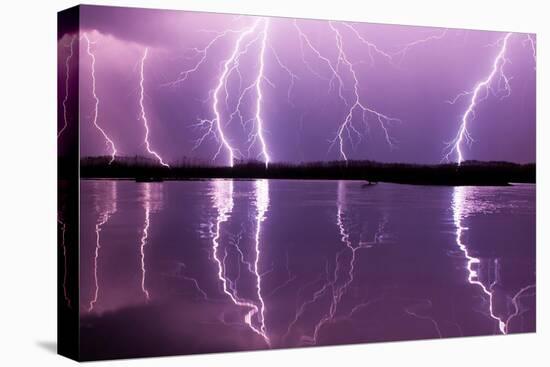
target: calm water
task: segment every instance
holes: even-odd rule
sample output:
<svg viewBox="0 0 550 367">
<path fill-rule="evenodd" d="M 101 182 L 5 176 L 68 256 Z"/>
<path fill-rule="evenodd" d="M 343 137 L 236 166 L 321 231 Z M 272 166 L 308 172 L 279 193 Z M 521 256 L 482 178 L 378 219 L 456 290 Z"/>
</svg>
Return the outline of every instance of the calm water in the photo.
<svg viewBox="0 0 550 367">
<path fill-rule="evenodd" d="M 155 183 L 138 183 L 130 181 L 81 181 L 80 307 L 81 311 L 82 354 L 88 359 L 257 349 L 512 333 L 535 331 L 535 185 L 517 185 L 509 187 L 430 187 L 386 184 L 364 187 L 361 182 L 264 180 L 248 181 L 217 180 Z"/>
</svg>

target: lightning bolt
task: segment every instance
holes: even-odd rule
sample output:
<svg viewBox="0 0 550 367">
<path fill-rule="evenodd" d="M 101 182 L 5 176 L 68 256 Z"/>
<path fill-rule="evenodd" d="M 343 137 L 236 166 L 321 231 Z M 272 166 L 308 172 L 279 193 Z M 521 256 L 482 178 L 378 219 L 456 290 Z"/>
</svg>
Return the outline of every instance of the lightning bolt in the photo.
<svg viewBox="0 0 550 367">
<path fill-rule="evenodd" d="M 68 276 L 67 259 L 67 247 L 65 242 L 65 238 L 67 227 L 66 223 L 59 218 L 58 219 L 58 223 L 61 228 L 61 240 L 60 244 L 62 249 L 64 261 L 63 289 L 64 298 L 68 308 L 71 308 L 71 301 L 68 293 L 67 280 Z"/>
<path fill-rule="evenodd" d="M 489 316 L 498 323 L 498 328 L 502 334 L 506 334 L 506 324 L 503 319 L 502 319 L 495 314 L 493 305 L 494 297 L 492 290 L 484 284 L 482 282 L 479 278 L 478 271 L 473 268 L 480 263 L 480 259 L 475 257 L 470 254 L 466 245 L 463 241 L 463 234 L 468 228 L 462 224 L 463 219 L 467 216 L 466 201 L 468 193 L 468 187 L 455 187 L 453 193 L 453 205 L 452 203 L 454 225 L 456 229 L 455 236 L 456 244 L 466 260 L 466 269 L 468 273 L 467 281 L 472 285 L 476 286 L 488 297 L 489 309 Z"/>
<path fill-rule="evenodd" d="M 461 119 L 461 123 L 457 134 L 453 140 L 447 144 L 446 151 L 442 160 L 449 161 L 452 154 L 456 154 L 457 162 L 459 166 L 464 160 L 462 148 L 462 144 L 467 143 L 471 144 L 473 140 L 468 130 L 468 122 L 474 118 L 477 104 L 488 98 L 493 80 L 498 76 L 504 85 L 504 90 L 507 94 L 504 96 L 508 96 L 511 92 L 509 81 L 510 79 L 504 74 L 504 67 L 508 61 L 505 56 L 509 39 L 513 33 L 507 33 L 504 37 L 497 42 L 500 47 L 498 52 L 493 61 L 492 67 L 489 73 L 485 78 L 478 82 L 472 90 L 460 93 L 456 98 L 448 102 L 453 104 L 462 97 L 466 96 L 470 96 L 470 101 Z"/>
<path fill-rule="evenodd" d="M 284 288 L 297 279 L 297 276 L 292 274 L 290 270 L 289 259 L 288 250 L 286 253 L 286 258 L 285 267 L 287 275 L 287 279 L 279 285 L 271 290 L 267 296 L 267 298 L 271 297 L 279 291 Z"/>
<path fill-rule="evenodd" d="M 150 300 L 150 294 L 145 284 L 146 277 L 145 254 L 145 247 L 147 244 L 148 236 L 148 232 L 150 224 L 151 196 L 151 189 L 149 184 L 145 184 L 144 189 L 144 210 L 145 214 L 144 225 L 140 242 L 140 252 L 141 274 L 141 287 L 142 291 L 146 298 L 146 300 Z"/>
<path fill-rule="evenodd" d="M 339 306 L 343 297 L 354 280 L 355 268 L 357 257 L 357 251 L 371 247 L 379 243 L 382 239 L 382 232 L 384 229 L 385 222 L 381 223 L 374 235 L 372 241 L 362 241 L 354 245 L 347 227 L 345 218 L 347 201 L 346 196 L 347 186 L 345 181 L 338 181 L 337 196 L 337 207 L 336 224 L 338 228 L 342 244 L 347 248 L 343 249 L 350 253 L 348 264 L 341 264 L 340 258 L 342 257 L 342 252 L 339 252 L 336 257 L 336 265 L 333 276 L 333 280 L 330 285 L 332 292 L 332 297 L 328 312 L 317 324 L 315 327 L 313 335 L 308 341 L 313 344 L 317 343 L 319 333 L 323 326 L 335 319 Z M 340 269 L 345 269 L 346 265 L 348 270 L 343 283 L 338 285 L 339 276 L 338 274 Z"/>
<path fill-rule="evenodd" d="M 456 228 L 455 238 L 456 244 L 466 259 L 466 268 L 468 275 L 467 281 L 471 284 L 477 286 L 488 299 L 489 309 L 489 316 L 498 323 L 498 329 L 501 334 L 508 334 L 511 321 L 521 312 L 519 302 L 521 298 L 534 295 L 535 284 L 528 285 L 522 288 L 512 297 L 507 296 L 507 303 L 512 305 L 514 311 L 506 318 L 503 316 L 499 317 L 494 310 L 494 295 L 493 286 L 497 283 L 499 276 L 495 266 L 495 280 L 490 286 L 486 286 L 479 278 L 479 271 L 474 268 L 480 264 L 480 259 L 475 257 L 470 254 L 466 245 L 463 241 L 463 235 L 468 229 L 462 222 L 468 215 L 469 205 L 479 205 L 476 203 L 468 203 L 468 198 L 470 187 L 455 187 L 453 193 L 453 202 L 452 204 L 454 224 Z"/>
<path fill-rule="evenodd" d="M 85 32 L 82 37 L 86 40 L 87 45 L 86 49 L 87 53 L 91 59 L 91 67 L 92 89 L 92 94 L 95 102 L 94 107 L 93 119 L 92 120 L 93 124 L 99 131 L 105 140 L 107 146 L 109 146 L 111 151 L 111 158 L 108 164 L 111 164 L 115 159 L 117 151 L 114 143 L 109 137 L 104 130 L 98 123 L 98 118 L 100 101 L 98 95 L 97 97 L 96 88 L 95 65 L 96 59 L 94 54 L 91 49 L 91 45 L 92 43 Z"/>
<path fill-rule="evenodd" d="M 346 107 L 347 111 L 343 120 L 339 125 L 335 138 L 330 141 L 329 152 L 337 141 L 338 142 L 340 158 L 347 162 L 348 157 L 345 151 L 345 143 L 349 140 L 354 150 L 362 138 L 362 134 L 354 125 L 354 115 L 360 113 L 363 124 L 368 128 L 367 115 L 371 115 L 376 118 L 383 132 L 386 142 L 393 150 L 395 143 L 388 130 L 388 124 L 401 120 L 386 115 L 371 108 L 361 101 L 359 90 L 359 81 L 353 64 L 344 50 L 342 32 L 335 26 L 335 22 L 329 21 L 328 24 L 332 32 L 334 33 L 338 55 L 336 64 L 334 63 L 320 52 L 314 45 L 295 20 L 294 25 L 300 40 L 302 52 L 302 59 L 308 69 L 317 76 L 327 80 L 314 70 L 312 66 L 307 62 L 304 53 L 304 47 L 306 44 L 316 57 L 329 67 L 331 75 L 329 79 L 329 94 L 334 86 L 335 82 L 338 86 L 338 95 L 340 99 Z M 373 60 L 372 50 L 391 61 L 391 55 L 381 51 L 378 47 L 361 36 L 353 26 L 343 23 L 343 26 L 350 30 L 359 40 L 367 46 L 372 60 Z M 344 77 L 341 70 L 343 64 L 347 69 L 352 80 L 353 85 L 352 90 L 353 92 L 351 100 L 345 96 L 344 85 L 345 87 Z"/>
<path fill-rule="evenodd" d="M 529 296 L 533 296 L 536 294 L 532 293 L 525 294 L 527 291 L 534 290 L 536 287 L 535 283 L 530 285 L 526 286 L 519 290 L 512 298 L 512 304 L 514 308 L 514 312 L 508 317 L 505 323 L 504 332 L 504 333 L 508 333 L 509 331 L 510 324 L 513 319 L 520 314 L 520 311 L 519 300 L 524 297 Z"/>
<path fill-rule="evenodd" d="M 293 24 L 298 34 L 301 46 L 302 54 L 302 59 L 307 68 L 315 75 L 322 79 L 329 81 L 329 88 L 328 93 L 330 93 L 334 87 L 334 83 L 337 82 L 338 86 L 338 95 L 341 101 L 346 105 L 348 104 L 344 95 L 344 82 L 340 74 L 334 66 L 330 59 L 321 54 L 318 48 L 315 47 L 307 35 L 306 35 L 298 24 L 297 20 L 294 20 Z M 331 73 L 331 78 L 327 78 L 321 75 L 306 61 L 304 53 L 304 45 L 307 45 L 308 47 L 313 53 L 317 58 L 327 65 Z"/>
<path fill-rule="evenodd" d="M 205 32 L 211 33 L 215 33 L 216 35 L 207 45 L 201 48 L 195 47 L 190 49 L 197 55 L 201 55 L 200 56 L 199 60 L 190 68 L 181 72 L 178 77 L 174 80 L 168 83 L 164 84 L 164 86 L 174 86 L 187 80 L 190 75 L 194 73 L 206 62 L 208 54 L 210 50 L 219 40 L 224 38 L 230 34 L 238 34 L 243 32 L 238 30 L 229 29 L 222 32 L 208 31 Z"/>
<path fill-rule="evenodd" d="M 376 118 L 384 134 L 386 142 L 390 148 L 394 148 L 395 144 L 389 133 L 387 124 L 393 121 L 401 121 L 388 116 L 370 108 L 361 102 L 359 94 L 359 81 L 352 63 L 349 60 L 343 48 L 343 40 L 342 35 L 333 22 L 329 22 L 329 26 L 335 34 L 336 38 L 336 43 L 338 51 L 338 65 L 344 63 L 348 68 L 353 80 L 353 100 L 343 121 L 340 125 L 337 134 L 337 140 L 339 141 L 340 155 L 343 159 L 347 161 L 347 156 L 344 151 L 344 133 L 345 131 L 353 145 L 351 133 L 356 133 L 361 139 L 361 135 L 353 125 L 353 120 L 354 112 L 357 111 L 361 112 L 363 122 L 366 124 L 365 115 L 370 114 Z"/>
<path fill-rule="evenodd" d="M 74 43 L 78 36 L 73 35 L 70 42 L 69 47 L 70 51 L 68 55 L 65 60 L 65 71 L 66 69 L 65 78 L 65 94 L 62 105 L 63 105 L 63 115 L 64 125 L 58 133 L 57 138 L 59 138 L 68 126 L 67 105 L 69 97 L 69 90 L 70 68 L 70 63 L 74 53 L 73 49 L 74 47 Z"/>
<path fill-rule="evenodd" d="M 212 184 L 213 193 L 212 198 L 214 207 L 217 211 L 217 216 L 215 221 L 212 225 L 213 229 L 212 246 L 212 258 L 218 266 L 217 276 L 222 286 L 222 290 L 236 306 L 250 309 L 245 316 L 244 321 L 253 332 L 262 337 L 269 346 L 271 341 L 265 332 L 265 326 L 263 313 L 264 311 L 263 300 L 261 309 L 254 303 L 250 301 L 244 300 L 237 296 L 234 284 L 228 278 L 226 274 L 225 258 L 221 258 L 219 249 L 221 236 L 221 230 L 222 224 L 228 221 L 231 215 L 234 205 L 234 192 L 233 181 L 214 180 Z M 257 242 L 256 249 L 257 259 L 255 262 L 255 269 L 258 278 L 259 241 Z M 260 323 L 259 327 L 253 324 L 253 316 L 258 316 Z M 261 288 L 260 282 L 257 282 L 257 292 L 260 296 L 261 301 Z M 258 209 L 258 213 L 257 218 L 262 218 L 265 213 Z"/>
<path fill-rule="evenodd" d="M 208 93 L 212 96 L 212 110 L 214 115 L 214 119 L 203 119 L 199 120 L 198 126 L 206 127 L 205 132 L 196 142 L 195 148 L 201 145 L 208 136 L 213 135 L 219 139 L 220 145 L 213 159 L 216 159 L 223 147 L 227 151 L 229 159 L 228 166 L 233 166 L 236 157 L 243 157 L 242 153 L 231 145 L 224 132 L 223 126 L 228 125 L 237 116 L 245 128 L 248 121 L 254 121 L 254 129 L 248 135 L 248 158 L 253 147 L 258 142 L 266 168 L 271 160 L 266 143 L 264 122 L 262 114 L 262 103 L 263 99 L 262 82 L 266 81 L 271 85 L 265 74 L 265 57 L 267 46 L 269 19 L 258 18 L 252 25 L 241 31 L 233 47 L 231 55 L 226 59 L 216 87 Z M 229 105 L 229 82 L 233 72 L 238 76 L 240 84 L 242 80 L 242 75 L 240 71 L 240 59 L 256 41 L 261 42 L 258 54 L 259 58 L 258 72 L 254 81 L 244 89 L 239 88 L 240 92 L 235 108 L 230 114 L 227 123 L 222 124 L 222 113 L 220 103 L 222 91 L 225 95 L 225 105 Z M 245 97 L 251 90 L 255 90 L 256 100 L 254 118 L 250 120 L 244 121 L 241 107 Z M 188 73 L 196 71 L 204 61 L 206 57 L 206 51 L 218 38 L 225 36 L 230 30 L 222 33 L 212 40 L 203 51 L 201 59 L 195 66 L 184 73 L 183 79 L 187 77 Z M 255 32 L 256 36 L 250 40 L 250 36 Z"/>
<path fill-rule="evenodd" d="M 309 306 L 316 303 L 320 299 L 327 293 L 331 285 L 330 281 L 329 266 L 327 261 L 325 269 L 325 275 L 324 279 L 325 281 L 320 288 L 317 289 L 298 307 L 295 313 L 294 317 L 289 324 L 285 333 L 282 338 L 287 339 L 290 335 L 294 327 L 300 319 L 304 314 Z M 320 277 L 309 283 L 304 285 L 298 292 L 298 298 L 303 291 L 307 288 L 312 285 L 317 284 L 324 278 Z M 312 338 L 302 337 L 312 340 Z"/>
<path fill-rule="evenodd" d="M 353 247 L 349 232 L 348 232 L 344 223 L 345 190 L 346 190 L 344 181 L 338 181 L 337 200 L 337 209 L 336 222 L 342 242 L 351 253 L 348 270 L 347 278 L 342 285 L 338 285 L 337 282 L 339 278 L 339 271 L 342 267 L 340 264 L 340 259 L 342 256 L 342 252 L 337 253 L 335 261 L 336 265 L 334 271 L 333 280 L 330 284 L 330 288 L 332 293 L 332 297 L 328 312 L 315 326 L 312 338 L 302 338 L 308 340 L 311 344 L 316 344 L 320 330 L 324 325 L 333 320 L 336 314 L 338 306 L 347 288 L 352 282 L 354 278 L 354 270 L 356 258 L 356 252 L 358 247 Z"/>
<path fill-rule="evenodd" d="M 429 321 L 433 325 L 436 332 L 439 338 L 443 337 L 440 326 L 437 321 L 433 318 L 426 315 L 422 315 L 417 312 L 421 309 L 431 308 L 433 303 L 429 300 L 421 300 L 415 304 L 406 308 L 405 309 L 405 313 L 418 319 L 423 320 Z"/>
<path fill-rule="evenodd" d="M 205 290 L 203 290 L 199 284 L 198 280 L 195 278 L 185 275 L 186 264 L 182 262 L 180 262 L 179 264 L 178 262 L 179 272 L 179 276 L 184 279 L 189 281 L 193 284 L 196 289 L 202 296 L 205 301 L 206 301 L 210 300 Z"/>
<path fill-rule="evenodd" d="M 424 38 L 418 39 L 406 44 L 398 51 L 392 54 L 392 56 L 400 56 L 401 60 L 406 56 L 409 51 L 413 48 L 426 43 L 443 39 L 448 33 L 448 29 L 442 29 L 441 33 L 429 36 Z"/>
<path fill-rule="evenodd" d="M 144 140 L 146 148 L 148 153 L 154 156 L 159 162 L 162 166 L 169 167 L 169 165 L 165 163 L 158 153 L 152 150 L 150 146 L 149 137 L 149 130 L 148 121 L 145 110 L 144 101 L 145 94 L 144 87 L 144 74 L 145 62 L 147 58 L 148 54 L 148 48 L 145 48 L 141 61 L 140 66 L 140 97 L 139 102 L 141 113 L 141 118 L 143 122 L 145 130 L 145 135 Z"/>
<path fill-rule="evenodd" d="M 226 90 L 227 81 L 231 70 L 231 66 L 237 62 L 240 55 L 241 45 L 246 38 L 255 31 L 260 21 L 259 18 L 250 26 L 241 31 L 235 43 L 230 56 L 223 64 L 223 69 L 218 79 L 217 86 L 208 94 L 212 96 L 212 108 L 214 119 L 203 119 L 198 122 L 202 126 L 206 126 L 206 132 L 197 140 L 196 148 L 209 136 L 213 134 L 219 140 L 220 144 L 218 150 L 212 159 L 216 159 L 222 149 L 226 150 L 228 157 L 228 165 L 233 168 L 235 156 L 242 156 L 241 152 L 232 146 L 224 132 L 222 121 L 221 110 L 219 103 L 222 90 Z"/>
<path fill-rule="evenodd" d="M 347 226 L 345 218 L 347 214 L 346 206 L 347 204 L 346 193 L 347 189 L 345 181 L 338 181 L 337 194 L 337 204 L 336 223 L 339 233 L 341 241 L 345 248 L 336 254 L 334 272 L 330 278 L 327 271 L 326 283 L 301 305 L 290 324 L 284 337 L 288 336 L 292 328 L 303 314 L 308 306 L 315 303 L 326 294 L 330 294 L 330 303 L 327 311 L 314 326 L 312 335 L 302 335 L 301 340 L 307 344 L 313 345 L 317 344 L 319 334 L 323 326 L 334 321 L 337 317 L 338 310 L 343 297 L 355 279 L 355 269 L 357 258 L 357 251 L 369 248 L 380 243 L 383 239 L 383 234 L 387 221 L 386 217 L 381 221 L 371 240 L 364 241 L 354 244 Z M 353 307 L 351 312 L 346 315 L 342 315 L 339 319 L 349 319 L 358 309 L 368 306 L 372 301 L 363 302 Z M 344 262 L 344 251 L 349 252 L 349 260 Z M 339 275 L 343 272 L 344 276 Z"/>
<path fill-rule="evenodd" d="M 145 256 L 145 249 L 149 242 L 149 236 L 150 220 L 151 214 L 160 211 L 162 204 L 162 194 L 163 183 L 143 183 L 141 187 L 144 213 L 144 220 L 142 234 L 140 241 L 140 259 L 141 281 L 141 288 L 142 292 L 145 296 L 146 300 L 150 300 L 150 293 L 146 285 L 146 272 L 147 274 Z"/>
<path fill-rule="evenodd" d="M 259 263 L 261 255 L 260 246 L 260 238 L 262 222 L 266 219 L 266 215 L 269 205 L 269 184 L 267 180 L 255 180 L 256 208 L 256 221 L 255 244 L 255 253 L 254 272 L 256 277 L 257 295 L 260 302 L 259 319 L 260 317 L 260 329 L 264 338 L 268 344 L 271 344 L 269 338 L 267 337 L 265 323 L 265 303 L 262 296 L 261 279 L 261 275 L 259 271 Z"/>
<path fill-rule="evenodd" d="M 270 44 L 270 48 L 274 57 L 275 61 L 283 71 L 288 74 L 290 80 L 289 85 L 287 91 L 287 101 L 291 107 L 295 107 L 295 106 L 291 99 L 291 94 L 296 82 L 301 79 L 293 72 L 292 72 L 290 68 L 285 65 L 279 56 L 275 48 Z"/>
<path fill-rule="evenodd" d="M 255 84 L 257 96 L 256 101 L 256 113 L 255 117 L 256 125 L 256 134 L 252 140 L 252 144 L 257 138 L 260 142 L 260 145 L 266 168 L 267 168 L 270 160 L 270 156 L 267 150 L 266 142 L 264 136 L 264 123 L 262 119 L 261 112 L 262 100 L 263 96 L 261 87 L 261 83 L 264 79 L 265 55 L 269 22 L 267 18 L 264 21 L 264 25 L 262 33 L 262 40 L 260 54 L 260 65 Z"/>
<path fill-rule="evenodd" d="M 389 63 L 393 65 L 394 64 L 393 55 L 382 50 L 378 46 L 372 42 L 367 40 L 364 36 L 362 36 L 354 26 L 350 24 L 346 23 L 339 23 L 343 26 L 349 29 L 356 37 L 360 42 L 366 46 L 369 53 L 369 56 L 371 60 L 371 64 L 372 66 L 375 62 L 374 56 L 373 52 L 384 58 Z"/>
<path fill-rule="evenodd" d="M 534 70 L 536 70 L 536 43 L 534 39 L 532 38 L 530 34 L 528 34 L 523 42 L 524 45 L 527 44 L 530 46 L 532 52 L 532 56 L 534 64 Z"/>
<path fill-rule="evenodd" d="M 107 208 L 101 208 L 98 202 L 96 205 L 96 209 L 99 213 L 97 222 L 95 226 L 96 242 L 94 254 L 93 267 L 94 289 L 93 296 L 89 303 L 88 312 L 92 312 L 98 299 L 99 290 L 98 269 L 98 263 L 99 253 L 101 246 L 101 241 L 100 234 L 104 226 L 109 220 L 117 211 L 117 182 L 112 180 L 110 190 L 106 199 L 109 204 Z"/>
</svg>

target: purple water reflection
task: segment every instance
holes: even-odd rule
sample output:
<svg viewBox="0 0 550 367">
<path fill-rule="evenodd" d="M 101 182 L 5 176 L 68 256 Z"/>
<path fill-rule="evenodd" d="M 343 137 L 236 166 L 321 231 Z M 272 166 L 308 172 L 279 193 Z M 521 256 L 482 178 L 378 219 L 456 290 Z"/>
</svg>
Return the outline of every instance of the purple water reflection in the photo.
<svg viewBox="0 0 550 367">
<path fill-rule="evenodd" d="M 535 331 L 535 185 L 500 187 L 433 187 L 386 184 L 364 187 L 361 182 L 261 180 L 251 181 L 214 180 L 154 183 L 138 183 L 130 181 L 81 181 L 81 238 L 80 297 L 82 352 L 87 359 L 194 353 L 431 338 L 530 332 Z"/>
</svg>

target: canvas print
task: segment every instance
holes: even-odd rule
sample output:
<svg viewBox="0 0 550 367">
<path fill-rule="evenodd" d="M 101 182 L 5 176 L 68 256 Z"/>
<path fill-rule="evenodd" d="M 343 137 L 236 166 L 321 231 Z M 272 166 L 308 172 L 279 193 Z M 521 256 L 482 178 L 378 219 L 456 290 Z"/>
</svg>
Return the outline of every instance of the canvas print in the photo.
<svg viewBox="0 0 550 367">
<path fill-rule="evenodd" d="M 89 360 L 270 349 L 536 332 L 536 230 L 535 226 L 536 34 L 349 22 L 99 6 L 80 6 L 59 12 L 58 55 L 58 131 L 59 159 L 58 203 L 59 353 L 80 360 Z"/>
</svg>

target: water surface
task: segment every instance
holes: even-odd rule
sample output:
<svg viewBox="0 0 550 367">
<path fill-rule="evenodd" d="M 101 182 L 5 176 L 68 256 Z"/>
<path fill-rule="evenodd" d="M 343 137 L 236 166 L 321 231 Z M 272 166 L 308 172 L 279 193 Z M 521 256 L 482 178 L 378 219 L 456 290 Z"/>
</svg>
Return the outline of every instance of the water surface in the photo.
<svg viewBox="0 0 550 367">
<path fill-rule="evenodd" d="M 93 359 L 338 344 L 528 332 L 535 331 L 535 185 L 515 185 L 507 187 L 437 187 L 384 184 L 366 186 L 356 181 L 226 180 L 138 183 L 131 181 L 82 180 L 81 185 L 80 305 L 82 354 L 85 359 Z"/>
</svg>

